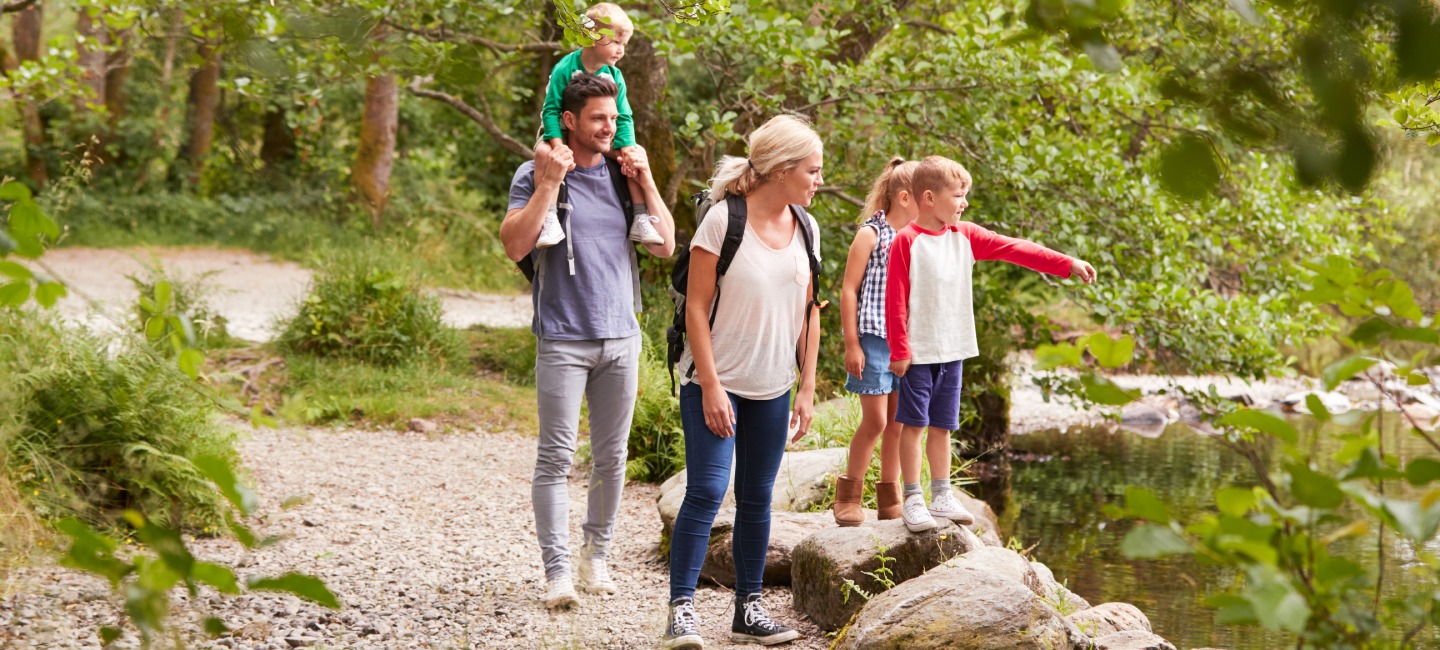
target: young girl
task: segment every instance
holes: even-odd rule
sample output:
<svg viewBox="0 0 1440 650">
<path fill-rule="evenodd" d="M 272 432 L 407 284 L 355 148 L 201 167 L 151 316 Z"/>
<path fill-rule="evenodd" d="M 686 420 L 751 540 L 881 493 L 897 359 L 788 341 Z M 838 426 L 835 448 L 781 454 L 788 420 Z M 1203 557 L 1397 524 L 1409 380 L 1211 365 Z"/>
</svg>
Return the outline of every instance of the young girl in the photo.
<svg viewBox="0 0 1440 650">
<path fill-rule="evenodd" d="M 899 424 L 894 421 L 897 379 L 889 370 L 890 352 L 886 339 L 884 308 L 889 249 L 896 232 L 916 218 L 918 209 L 909 185 L 918 163 L 897 157 L 891 159 L 874 183 L 861 214 L 863 221 L 850 247 L 843 282 L 841 305 L 845 347 L 846 389 L 859 395 L 862 411 L 861 420 L 851 444 L 846 474 L 837 479 L 834 517 L 839 526 L 857 526 L 865 521 L 861 503 L 864 479 L 878 438 L 881 442 L 881 476 L 877 486 L 878 518 L 897 519 L 901 512 L 899 445 Z M 948 453 L 948 439 L 943 441 Z"/>
</svg>

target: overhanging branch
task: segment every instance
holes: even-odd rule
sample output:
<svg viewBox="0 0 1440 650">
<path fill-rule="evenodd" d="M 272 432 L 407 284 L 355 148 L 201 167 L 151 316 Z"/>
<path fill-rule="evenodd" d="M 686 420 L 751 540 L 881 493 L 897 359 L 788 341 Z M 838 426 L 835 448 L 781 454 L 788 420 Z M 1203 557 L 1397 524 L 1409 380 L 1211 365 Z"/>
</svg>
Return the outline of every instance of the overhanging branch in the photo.
<svg viewBox="0 0 1440 650">
<path fill-rule="evenodd" d="M 562 43 L 545 41 L 520 43 L 504 43 L 473 34 L 457 32 L 445 29 L 429 29 L 406 26 L 386 19 L 385 24 L 398 31 L 414 35 L 430 41 L 439 42 L 461 42 L 479 45 L 495 51 L 510 52 L 516 51 L 546 53 L 564 49 Z"/>
<path fill-rule="evenodd" d="M 414 77 L 406 88 L 412 95 L 437 101 L 447 104 L 459 111 L 478 124 L 505 149 L 527 159 L 532 158 L 534 154 L 533 150 L 503 131 L 495 122 L 491 115 L 489 107 L 483 96 L 480 97 L 481 109 L 477 109 L 458 97 L 439 91 L 423 88 L 425 79 L 421 77 Z"/>
<path fill-rule="evenodd" d="M 864 207 L 864 201 L 850 195 L 844 191 L 838 186 L 822 186 L 816 191 L 819 193 L 832 195 L 840 199 L 857 207 Z"/>
<path fill-rule="evenodd" d="M 0 5 L 0 14 L 17 12 L 22 11 L 36 4 L 38 0 L 17 0 Z"/>
</svg>

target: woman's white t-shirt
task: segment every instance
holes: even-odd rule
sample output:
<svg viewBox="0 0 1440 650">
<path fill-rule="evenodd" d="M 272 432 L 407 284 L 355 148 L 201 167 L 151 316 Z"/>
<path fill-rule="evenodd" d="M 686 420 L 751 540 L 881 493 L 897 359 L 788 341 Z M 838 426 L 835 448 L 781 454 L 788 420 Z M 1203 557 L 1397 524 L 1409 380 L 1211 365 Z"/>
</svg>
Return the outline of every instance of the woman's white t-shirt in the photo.
<svg viewBox="0 0 1440 650">
<path fill-rule="evenodd" d="M 810 268 L 799 223 L 789 244 L 780 250 L 768 247 L 747 223 L 745 235 L 726 274 L 720 278 L 720 298 L 711 332 L 712 349 L 717 375 L 725 390 L 737 396 L 757 400 L 772 399 L 788 392 L 796 380 L 796 346 L 804 326 L 805 307 L 809 299 Z M 691 249 L 700 248 L 719 256 L 729 220 L 727 201 L 717 202 L 705 216 L 691 243 Z M 693 358 L 688 341 L 677 369 L 682 377 L 682 385 L 690 383 L 689 372 Z M 814 238 L 815 256 L 819 258 L 818 226 L 812 216 L 809 226 Z M 811 327 L 820 327 L 817 319 L 811 322 Z"/>
</svg>

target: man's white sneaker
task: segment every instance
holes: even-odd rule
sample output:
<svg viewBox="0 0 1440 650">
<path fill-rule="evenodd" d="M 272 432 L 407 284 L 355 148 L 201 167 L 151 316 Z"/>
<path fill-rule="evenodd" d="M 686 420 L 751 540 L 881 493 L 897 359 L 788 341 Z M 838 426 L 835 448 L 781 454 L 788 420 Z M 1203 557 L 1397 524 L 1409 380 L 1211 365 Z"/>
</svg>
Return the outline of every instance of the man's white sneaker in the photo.
<svg viewBox="0 0 1440 650">
<path fill-rule="evenodd" d="M 616 586 L 609 574 L 605 559 L 593 557 L 590 547 L 586 546 L 582 549 L 578 567 L 579 571 L 579 578 L 582 589 L 588 593 L 594 594 L 613 595 L 618 591 Z"/>
<path fill-rule="evenodd" d="M 932 497 L 928 511 L 933 517 L 948 519 L 960 525 L 965 526 L 973 525 L 975 521 L 974 517 L 959 501 L 950 491 L 945 491 Z"/>
<path fill-rule="evenodd" d="M 574 588 L 571 577 L 567 574 L 556 578 L 547 580 L 547 587 L 544 599 L 545 606 L 550 609 L 567 609 L 578 604 L 579 600 Z"/>
<path fill-rule="evenodd" d="M 537 249 L 544 249 L 555 245 L 564 240 L 565 234 L 559 222 L 557 208 L 553 205 L 548 208 L 543 225 L 535 245 Z"/>
<path fill-rule="evenodd" d="M 664 244 L 664 239 L 652 224 L 659 221 L 657 216 L 642 214 L 636 216 L 629 233 L 629 239 L 645 245 L 653 245 Z"/>
<path fill-rule="evenodd" d="M 912 494 L 905 497 L 902 508 L 902 519 L 909 532 L 921 532 L 933 529 L 938 525 L 927 509 L 922 494 Z"/>
</svg>

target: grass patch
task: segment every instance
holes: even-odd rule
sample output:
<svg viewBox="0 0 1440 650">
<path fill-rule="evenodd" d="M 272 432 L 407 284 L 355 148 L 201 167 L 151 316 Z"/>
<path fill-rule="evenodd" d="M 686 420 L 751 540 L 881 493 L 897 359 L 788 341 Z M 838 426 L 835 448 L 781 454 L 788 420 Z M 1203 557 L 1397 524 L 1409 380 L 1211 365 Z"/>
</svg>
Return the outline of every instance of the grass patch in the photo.
<svg viewBox="0 0 1440 650">
<path fill-rule="evenodd" d="M 0 434 L 7 477 L 40 517 L 55 518 L 72 515 L 101 526 L 112 525 L 121 509 L 134 509 L 172 528 L 217 528 L 226 507 L 221 496 L 189 459 L 205 453 L 236 461 L 235 432 L 218 420 L 213 403 L 197 391 L 172 363 L 148 350 L 112 350 L 111 345 L 82 330 L 61 326 L 47 314 L 17 310 L 0 310 L 0 374 L 8 378 L 7 412 L 0 414 Z"/>
<path fill-rule="evenodd" d="M 536 356 L 536 339 L 528 329 L 516 328 L 497 328 L 480 325 L 460 333 L 469 350 L 475 367 L 482 372 L 491 373 L 511 384 L 523 386 L 534 386 L 534 368 Z"/>
</svg>

